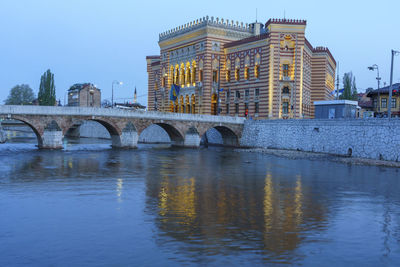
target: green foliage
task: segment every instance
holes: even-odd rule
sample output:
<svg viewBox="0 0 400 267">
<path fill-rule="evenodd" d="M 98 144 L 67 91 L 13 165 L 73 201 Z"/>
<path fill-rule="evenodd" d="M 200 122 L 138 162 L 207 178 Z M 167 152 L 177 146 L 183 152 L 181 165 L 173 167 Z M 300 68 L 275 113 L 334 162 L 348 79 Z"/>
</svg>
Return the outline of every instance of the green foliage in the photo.
<svg viewBox="0 0 400 267">
<path fill-rule="evenodd" d="M 343 79 L 343 86 L 344 90 L 342 94 L 341 94 L 339 98 L 345 100 L 357 100 L 357 90 L 356 85 L 355 78 L 352 73 L 353 72 L 347 72 L 349 73 L 345 73 Z"/>
<path fill-rule="evenodd" d="M 39 105 L 50 106 L 54 106 L 56 102 L 55 90 L 54 79 L 54 73 L 53 75 L 49 69 L 41 76 L 41 79 L 38 96 Z"/>
<path fill-rule="evenodd" d="M 34 96 L 33 90 L 28 86 L 30 85 L 23 84 L 21 85 L 17 85 L 13 87 L 10 91 L 9 95 L 5 102 L 6 105 L 31 105 L 35 97 Z"/>
</svg>

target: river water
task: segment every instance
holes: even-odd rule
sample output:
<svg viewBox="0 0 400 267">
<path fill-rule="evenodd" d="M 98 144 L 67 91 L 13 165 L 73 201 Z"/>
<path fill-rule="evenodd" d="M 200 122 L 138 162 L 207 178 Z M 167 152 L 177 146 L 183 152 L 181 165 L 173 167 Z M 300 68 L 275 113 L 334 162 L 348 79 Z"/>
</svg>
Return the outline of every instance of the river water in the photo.
<svg viewBox="0 0 400 267">
<path fill-rule="evenodd" d="M 64 151 L 38 151 L 33 140 L 26 143 L 8 143 L 0 145 L 0 266 L 143 266 L 196 265 L 218 266 L 269 265 L 278 264 L 324 266 L 400 266 L 400 169 L 348 165 L 325 160 L 296 160 L 255 153 L 236 152 L 230 149 L 217 148 L 181 149 L 164 146 L 141 145 L 135 150 L 111 150 L 106 141 L 80 143 L 68 142 Z"/>
</svg>

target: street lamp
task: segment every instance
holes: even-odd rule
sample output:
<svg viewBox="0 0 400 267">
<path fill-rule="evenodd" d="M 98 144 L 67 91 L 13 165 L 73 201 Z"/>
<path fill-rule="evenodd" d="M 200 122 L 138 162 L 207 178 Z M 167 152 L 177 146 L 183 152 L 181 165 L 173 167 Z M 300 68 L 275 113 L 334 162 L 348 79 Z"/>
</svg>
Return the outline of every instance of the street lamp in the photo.
<svg viewBox="0 0 400 267">
<path fill-rule="evenodd" d="M 391 117 L 392 94 L 392 86 L 393 74 L 394 56 L 400 54 L 400 51 L 391 50 L 392 55 L 391 58 L 391 69 L 390 80 L 389 97 L 388 115 L 389 120 Z"/>
<path fill-rule="evenodd" d="M 121 85 L 124 83 L 121 81 L 114 80 L 112 83 L 112 108 L 114 108 L 114 92 L 113 88 L 114 84 L 118 84 Z"/>
<path fill-rule="evenodd" d="M 379 68 L 377 64 L 375 64 L 369 67 L 368 68 L 368 69 L 374 71 L 372 70 L 377 70 L 377 77 L 376 77 L 378 84 L 378 91 L 377 108 L 379 114 L 380 112 L 380 81 L 381 79 L 379 75 Z"/>
</svg>

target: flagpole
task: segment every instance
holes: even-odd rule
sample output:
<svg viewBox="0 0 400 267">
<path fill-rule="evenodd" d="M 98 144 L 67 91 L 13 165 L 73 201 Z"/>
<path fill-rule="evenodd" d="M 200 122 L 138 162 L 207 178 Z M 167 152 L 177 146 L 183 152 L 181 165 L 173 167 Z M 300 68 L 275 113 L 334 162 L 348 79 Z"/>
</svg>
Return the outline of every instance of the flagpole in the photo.
<svg viewBox="0 0 400 267">
<path fill-rule="evenodd" d="M 218 79 L 217 96 L 217 114 L 219 117 L 220 111 L 220 56 L 219 54 L 218 69 Z"/>
</svg>

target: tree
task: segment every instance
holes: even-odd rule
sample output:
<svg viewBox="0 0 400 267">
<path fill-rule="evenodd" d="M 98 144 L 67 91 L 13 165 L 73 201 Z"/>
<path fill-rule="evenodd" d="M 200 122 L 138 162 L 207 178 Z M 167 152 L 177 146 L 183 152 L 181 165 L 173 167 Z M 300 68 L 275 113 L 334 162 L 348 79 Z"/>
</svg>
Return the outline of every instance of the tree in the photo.
<svg viewBox="0 0 400 267">
<path fill-rule="evenodd" d="M 9 95 L 5 102 L 6 105 L 30 105 L 34 99 L 34 95 L 33 90 L 28 86 L 30 85 L 22 84 L 21 85 L 17 85 L 13 87 L 10 91 Z"/>
<path fill-rule="evenodd" d="M 56 102 L 55 90 L 54 79 L 54 73 L 53 75 L 49 69 L 41 76 L 41 79 L 38 96 L 39 105 L 50 106 L 54 106 Z"/>
<path fill-rule="evenodd" d="M 344 90 L 342 94 L 340 95 L 340 99 L 347 100 L 357 100 L 357 90 L 355 81 L 355 77 L 353 76 L 352 72 L 347 72 L 349 73 L 345 73 L 343 79 L 343 86 Z"/>
</svg>

